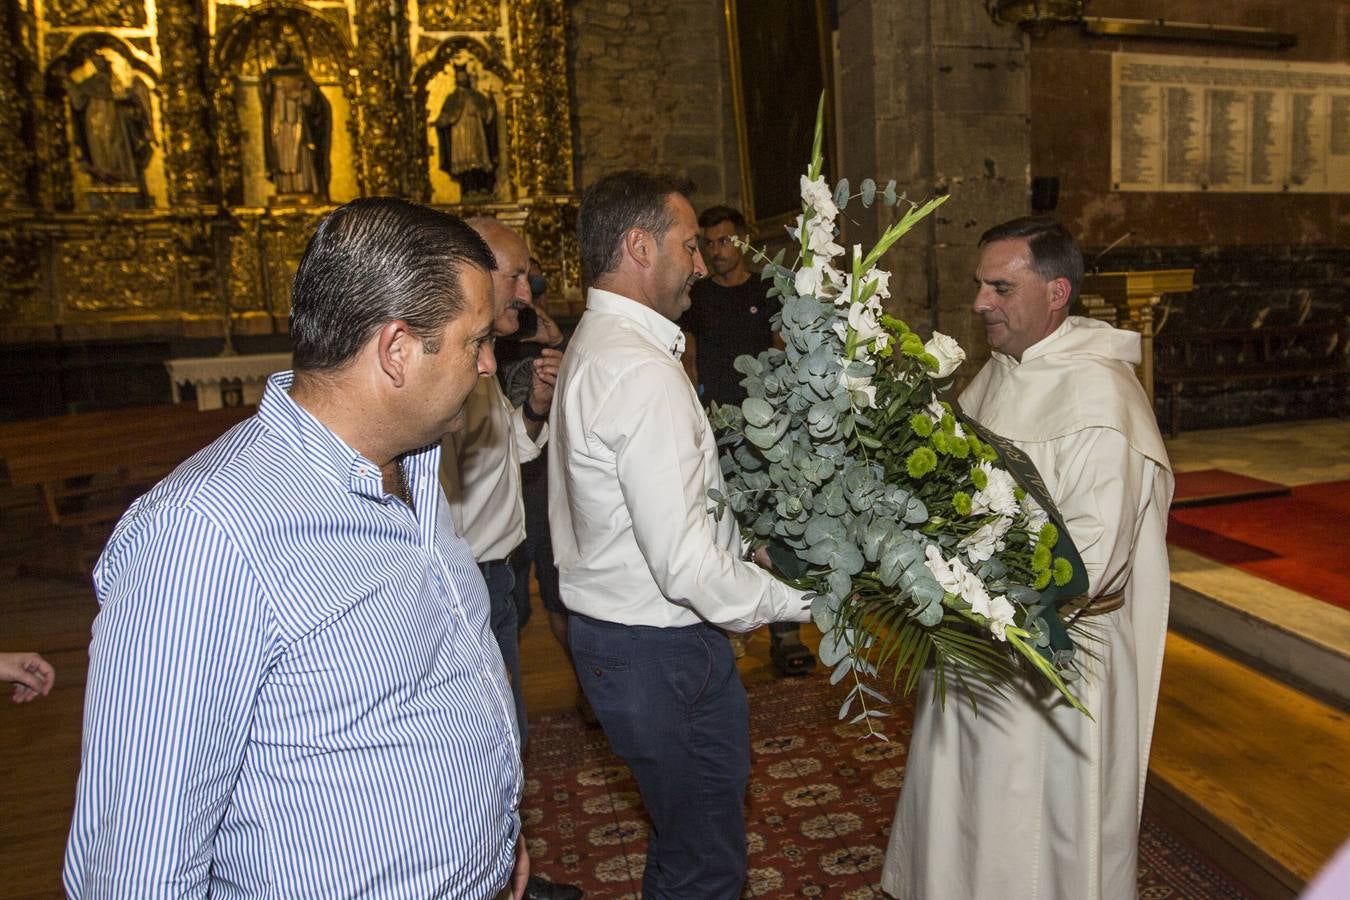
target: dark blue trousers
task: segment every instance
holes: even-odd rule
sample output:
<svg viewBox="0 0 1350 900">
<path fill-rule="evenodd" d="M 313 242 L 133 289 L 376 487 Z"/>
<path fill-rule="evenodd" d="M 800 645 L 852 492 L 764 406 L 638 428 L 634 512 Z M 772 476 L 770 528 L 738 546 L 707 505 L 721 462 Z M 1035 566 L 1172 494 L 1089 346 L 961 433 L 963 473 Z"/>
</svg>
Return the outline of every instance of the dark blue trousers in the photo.
<svg viewBox="0 0 1350 900">
<path fill-rule="evenodd" d="M 517 720 L 517 732 L 523 754 L 528 735 L 528 723 L 523 700 L 519 655 L 517 612 L 513 594 L 514 573 L 510 564 L 502 559 L 478 564 L 488 588 L 489 600 L 489 625 L 500 649 L 511 686 Z"/>
<path fill-rule="evenodd" d="M 568 637 L 579 679 L 615 753 L 629 765 L 653 824 L 643 882 L 643 900 L 734 900 L 739 897 L 747 873 L 744 801 L 749 772 L 748 704 L 729 643 L 719 630 L 703 624 L 679 628 L 631 627 L 572 614 Z"/>
</svg>

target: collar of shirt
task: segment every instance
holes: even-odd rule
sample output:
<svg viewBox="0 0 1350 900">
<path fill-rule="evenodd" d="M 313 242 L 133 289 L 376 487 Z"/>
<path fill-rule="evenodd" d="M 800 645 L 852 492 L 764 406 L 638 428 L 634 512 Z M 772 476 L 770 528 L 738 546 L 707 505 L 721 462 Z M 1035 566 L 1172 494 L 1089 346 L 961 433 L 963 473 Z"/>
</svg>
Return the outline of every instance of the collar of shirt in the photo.
<svg viewBox="0 0 1350 900">
<path fill-rule="evenodd" d="M 685 335 L 678 325 L 644 304 L 612 292 L 592 287 L 588 290 L 587 309 L 602 313 L 618 315 L 637 323 L 678 360 L 685 348 Z"/>
<path fill-rule="evenodd" d="M 270 376 L 256 415 L 265 427 L 317 470 L 345 485 L 349 492 L 383 503 L 400 502 L 394 494 L 385 491 L 380 467 L 349 446 L 293 399 L 289 392 L 294 380 L 294 371 L 283 371 Z M 428 486 L 438 486 L 435 476 L 439 462 L 440 446 L 437 444 L 405 453 L 400 459 L 416 508 L 434 507 L 434 494 L 427 491 Z"/>
</svg>

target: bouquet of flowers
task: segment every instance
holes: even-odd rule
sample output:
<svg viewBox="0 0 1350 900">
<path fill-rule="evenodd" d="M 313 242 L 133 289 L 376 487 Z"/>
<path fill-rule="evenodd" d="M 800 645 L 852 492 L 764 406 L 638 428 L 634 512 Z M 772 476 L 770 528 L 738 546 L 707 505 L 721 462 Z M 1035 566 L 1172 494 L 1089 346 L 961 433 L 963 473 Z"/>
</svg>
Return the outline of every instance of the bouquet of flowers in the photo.
<svg viewBox="0 0 1350 900">
<path fill-rule="evenodd" d="M 839 713 L 843 720 L 857 700 L 869 734 L 883 737 L 873 724 L 887 698 L 863 680 L 886 669 L 907 694 L 917 686 L 919 672 L 932 667 L 939 703 L 951 678 L 964 688 L 970 678 L 998 689 L 1026 668 L 1038 674 L 1086 714 L 1068 685 L 1076 676 L 1073 646 L 1056 606 L 1086 584 L 1077 556 L 1042 490 L 1039 503 L 1026 483 L 1040 483 L 1031 470 L 1020 484 L 1008 471 L 1004 450 L 938 396 L 965 355 L 954 339 L 938 333 L 926 342 L 882 308 L 890 275 L 876 264 L 893 244 L 946 200 L 945 195 L 917 204 L 868 178 L 854 195 L 845 179 L 831 192 L 821 173 L 822 97 L 810 167 L 801 180 L 802 214 L 789 232 L 801 251 L 793 268 L 754 250 L 783 307 L 774 316 L 785 346 L 735 360 L 749 397 L 740 405 L 714 409 L 727 490 L 710 498 L 731 508 L 754 545 L 765 546 L 783 577 L 814 594 L 811 615 L 824 634 L 819 653 L 835 684 L 852 675 L 853 684 Z M 870 251 L 839 246 L 836 219 L 853 199 L 905 209 Z"/>
</svg>

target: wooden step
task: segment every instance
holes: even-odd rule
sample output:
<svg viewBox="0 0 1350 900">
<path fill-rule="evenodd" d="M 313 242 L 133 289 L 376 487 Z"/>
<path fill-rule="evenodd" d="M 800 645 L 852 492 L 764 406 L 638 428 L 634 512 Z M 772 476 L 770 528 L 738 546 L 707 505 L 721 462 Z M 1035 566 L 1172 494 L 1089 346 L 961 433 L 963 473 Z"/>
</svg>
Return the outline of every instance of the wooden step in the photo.
<svg viewBox="0 0 1350 900">
<path fill-rule="evenodd" d="M 1150 762 L 1149 802 L 1154 811 L 1263 897 L 1294 897 L 1350 835 L 1350 716 L 1177 634 L 1169 634 Z"/>
</svg>

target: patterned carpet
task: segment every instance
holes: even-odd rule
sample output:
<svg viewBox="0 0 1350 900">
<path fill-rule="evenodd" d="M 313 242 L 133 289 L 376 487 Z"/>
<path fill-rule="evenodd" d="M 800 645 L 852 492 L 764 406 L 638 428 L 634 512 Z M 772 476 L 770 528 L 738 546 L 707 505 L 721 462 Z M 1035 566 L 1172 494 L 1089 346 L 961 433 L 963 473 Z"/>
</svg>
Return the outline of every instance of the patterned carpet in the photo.
<svg viewBox="0 0 1350 900">
<path fill-rule="evenodd" d="M 834 720 L 842 695 L 822 675 L 767 683 L 750 690 L 753 763 L 747 807 L 749 877 L 743 897 L 817 897 L 844 900 L 884 897 L 877 887 L 891 818 L 904 773 L 912 708 L 903 706 L 889 722 L 893 743 L 859 740 L 857 729 Z M 575 714 L 532 719 L 522 814 L 533 870 L 546 877 L 580 885 L 590 898 L 639 898 L 648 824 L 633 781 L 598 729 L 587 729 Z M 1208 900 L 1212 898 L 1247 898 L 1251 895 L 1145 813 L 1140 843 L 1139 897 L 1149 900 Z"/>
</svg>

